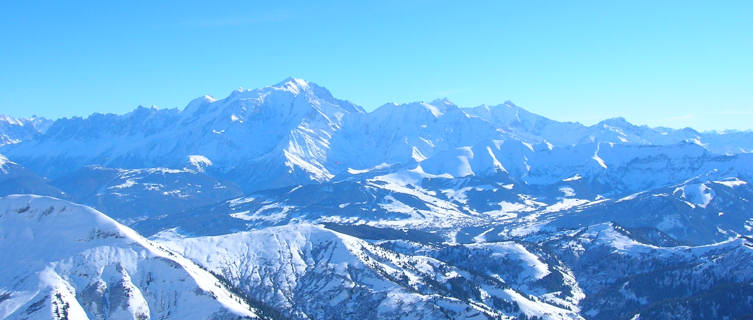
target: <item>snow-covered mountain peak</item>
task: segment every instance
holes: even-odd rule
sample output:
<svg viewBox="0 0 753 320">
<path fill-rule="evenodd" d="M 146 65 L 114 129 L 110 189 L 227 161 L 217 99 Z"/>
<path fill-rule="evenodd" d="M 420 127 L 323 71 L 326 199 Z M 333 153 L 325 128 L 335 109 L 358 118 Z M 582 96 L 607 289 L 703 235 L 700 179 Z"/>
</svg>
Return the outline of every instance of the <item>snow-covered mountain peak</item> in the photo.
<svg viewBox="0 0 753 320">
<path fill-rule="evenodd" d="M 335 105 L 347 112 L 364 113 L 363 109 L 349 102 L 335 98 L 329 90 L 312 82 L 297 78 L 290 77 L 276 84 L 256 89 L 239 89 L 235 90 L 227 97 L 221 100 L 215 101 L 221 105 L 239 104 L 248 105 L 260 105 L 264 104 L 273 105 L 278 108 L 295 105 L 313 107 L 317 109 L 325 105 Z M 203 105 L 216 102 L 200 98 L 195 100 L 197 105 Z M 307 111 L 308 107 L 303 109 L 299 111 Z"/>
<path fill-rule="evenodd" d="M 603 120 L 599 122 L 599 125 L 604 126 L 610 126 L 622 128 L 634 127 L 636 125 L 634 125 L 628 121 L 623 117 L 613 117 L 615 118 L 611 118 Z"/>
<path fill-rule="evenodd" d="M 276 84 L 271 86 L 277 88 L 283 88 L 289 91 L 297 93 L 310 89 L 310 83 L 304 79 L 296 78 L 291 76 Z"/>
<path fill-rule="evenodd" d="M 296 96 L 300 94 L 308 94 L 312 93 L 312 89 L 317 86 L 305 80 L 291 77 L 288 77 L 281 82 L 261 88 L 255 89 L 246 89 L 242 87 L 232 91 L 228 97 L 222 100 L 256 99 L 272 94 L 276 92 L 289 94 L 293 96 Z"/>
<path fill-rule="evenodd" d="M 334 98 L 327 89 L 316 84 L 303 79 L 293 77 L 289 77 L 275 84 L 256 89 L 246 89 L 240 88 L 233 91 L 227 99 L 234 98 L 239 99 L 248 98 L 252 98 L 269 95 L 275 93 L 275 92 L 289 94 L 293 96 L 303 95 L 312 96 L 318 96 L 319 98 L 328 100 Z"/>
<path fill-rule="evenodd" d="M 305 80 L 294 78 L 289 78 L 277 84 L 256 89 L 237 89 L 225 98 L 217 100 L 208 96 L 199 97 L 188 104 L 181 114 L 185 122 L 210 122 L 215 134 L 227 135 L 230 126 L 244 125 L 262 121 L 270 127 L 274 123 L 281 123 L 282 129 L 302 122 L 317 122 L 312 118 L 322 118 L 325 123 L 337 127 L 341 118 L 348 113 L 364 113 L 360 107 L 346 101 L 335 99 L 327 89 Z"/>
</svg>

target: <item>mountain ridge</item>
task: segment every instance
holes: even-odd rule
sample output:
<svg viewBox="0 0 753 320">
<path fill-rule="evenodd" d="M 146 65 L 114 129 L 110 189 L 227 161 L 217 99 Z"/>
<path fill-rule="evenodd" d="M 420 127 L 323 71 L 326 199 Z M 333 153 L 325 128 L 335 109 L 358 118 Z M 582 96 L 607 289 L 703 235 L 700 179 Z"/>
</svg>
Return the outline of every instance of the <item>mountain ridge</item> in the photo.
<svg viewBox="0 0 753 320">
<path fill-rule="evenodd" d="M 436 155 L 448 155 L 468 148 L 499 145 L 499 141 L 519 141 L 525 145 L 543 145 L 537 149 L 563 148 L 589 143 L 669 145 L 691 141 L 715 153 L 730 154 L 753 152 L 753 132 L 702 134 L 692 130 L 665 130 L 633 125 L 624 120 L 606 120 L 591 126 L 568 122 L 558 122 L 529 112 L 509 102 L 501 105 L 461 108 L 446 99 L 404 104 L 387 104 L 368 113 L 355 104 L 335 98 L 326 88 L 301 79 L 289 78 L 277 84 L 258 89 L 237 89 L 224 99 L 201 97 L 193 100 L 183 109 L 161 109 L 140 107 L 124 115 L 94 114 L 85 118 L 65 118 L 52 122 L 46 130 L 25 138 L 12 138 L 15 143 L 0 146 L 0 152 L 47 177 L 55 178 L 67 172 L 58 168 L 62 165 L 74 170 L 89 165 L 129 168 L 163 167 L 178 168 L 190 165 L 191 159 L 201 156 L 213 165 L 204 169 L 213 174 L 239 183 L 247 191 L 259 190 L 258 185 L 273 187 L 327 181 L 349 169 L 361 170 L 379 165 L 419 163 Z M 505 163 L 498 153 L 487 161 Z M 248 171 L 252 167 L 260 170 Z"/>
<path fill-rule="evenodd" d="M 4 318 L 66 319 L 70 317 L 84 319 L 88 316 L 145 319 L 152 315 L 166 318 L 181 319 L 190 315 L 216 319 L 258 318 L 253 308 L 244 302 L 209 273 L 188 260 L 162 248 L 96 210 L 54 198 L 26 195 L 17 195 L 0 198 L 0 223 L 4 236 L 0 242 L 4 264 L 9 267 L 0 282 L 6 296 L 0 309 Z M 50 304 L 47 315 L 39 304 Z M 34 290 L 34 277 L 39 279 L 39 289 Z M 20 241 L 28 242 L 25 246 L 17 246 Z M 168 297 L 172 294 L 176 295 L 173 303 Z"/>
</svg>

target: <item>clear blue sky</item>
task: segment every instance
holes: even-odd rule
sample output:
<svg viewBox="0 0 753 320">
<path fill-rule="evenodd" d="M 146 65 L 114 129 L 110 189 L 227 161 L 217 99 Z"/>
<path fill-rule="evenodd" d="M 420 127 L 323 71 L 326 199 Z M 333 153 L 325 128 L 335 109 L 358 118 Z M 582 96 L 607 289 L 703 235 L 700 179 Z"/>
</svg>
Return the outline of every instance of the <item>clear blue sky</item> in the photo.
<svg viewBox="0 0 753 320">
<path fill-rule="evenodd" d="M 591 124 L 608 117 L 623 116 L 634 123 L 675 127 L 691 126 L 700 129 L 753 129 L 753 1 L 383 1 L 217 2 L 211 5 L 198 2 L 142 1 L 65 2 L 5 1 L 0 2 L 0 113 L 21 116 L 38 115 L 56 117 L 105 112 L 124 113 L 140 105 L 168 108 L 182 107 L 193 98 L 206 94 L 221 98 L 237 87 L 252 88 L 273 84 L 290 75 L 313 81 L 330 89 L 335 96 L 355 102 L 370 110 L 388 101 L 405 102 L 446 97 L 462 106 L 503 103 L 505 99 L 550 118 Z"/>
</svg>

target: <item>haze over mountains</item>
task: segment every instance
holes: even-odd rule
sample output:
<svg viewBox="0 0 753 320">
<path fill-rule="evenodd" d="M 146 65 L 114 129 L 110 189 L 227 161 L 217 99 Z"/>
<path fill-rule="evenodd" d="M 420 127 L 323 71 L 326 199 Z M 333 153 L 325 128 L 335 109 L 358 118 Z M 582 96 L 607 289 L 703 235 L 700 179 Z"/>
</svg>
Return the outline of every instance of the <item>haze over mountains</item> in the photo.
<svg viewBox="0 0 753 320">
<path fill-rule="evenodd" d="M 639 319 L 738 318 L 753 313 L 752 245 L 753 223 L 753 131 L 716 132 L 636 126 L 619 117 L 590 126 L 547 119 L 508 102 L 497 106 L 459 107 L 447 100 L 384 105 L 371 112 L 334 96 L 322 86 L 291 77 L 267 88 L 234 91 L 225 98 L 199 97 L 182 109 L 139 108 L 124 115 L 103 114 L 55 120 L 0 118 L 0 196 L 17 194 L 0 199 L 0 252 L 6 256 L 2 265 L 18 271 L 0 276 L 0 318 L 63 318 L 61 310 L 95 319 L 146 318 L 180 319 L 188 303 L 206 318 L 275 317 L 302 319 L 358 318 L 425 319 L 460 318 Z M 40 243 L 25 250 L 13 249 L 22 242 Z M 60 218 L 71 226 L 57 228 Z"/>
</svg>

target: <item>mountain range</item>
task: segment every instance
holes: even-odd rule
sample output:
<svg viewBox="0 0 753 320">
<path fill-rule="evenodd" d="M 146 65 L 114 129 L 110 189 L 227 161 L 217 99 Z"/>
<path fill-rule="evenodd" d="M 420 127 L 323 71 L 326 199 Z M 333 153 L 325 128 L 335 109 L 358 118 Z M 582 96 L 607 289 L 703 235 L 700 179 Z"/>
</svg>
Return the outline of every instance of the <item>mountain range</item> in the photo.
<svg viewBox="0 0 753 320">
<path fill-rule="evenodd" d="M 670 319 L 739 318 L 753 316 L 753 186 L 753 131 L 698 131 L 633 125 L 622 118 L 607 119 L 591 126 L 548 119 L 508 102 L 463 109 L 446 99 L 402 104 L 388 103 L 370 112 L 355 104 L 334 97 L 326 88 L 301 79 L 289 78 L 277 84 L 254 90 L 237 89 L 225 98 L 199 97 L 182 109 L 138 108 L 124 115 L 104 114 L 58 119 L 0 117 L 0 197 L 0 254 L 5 272 L 0 277 L 0 319 L 92 319 L 279 318 L 302 319 Z"/>
</svg>

